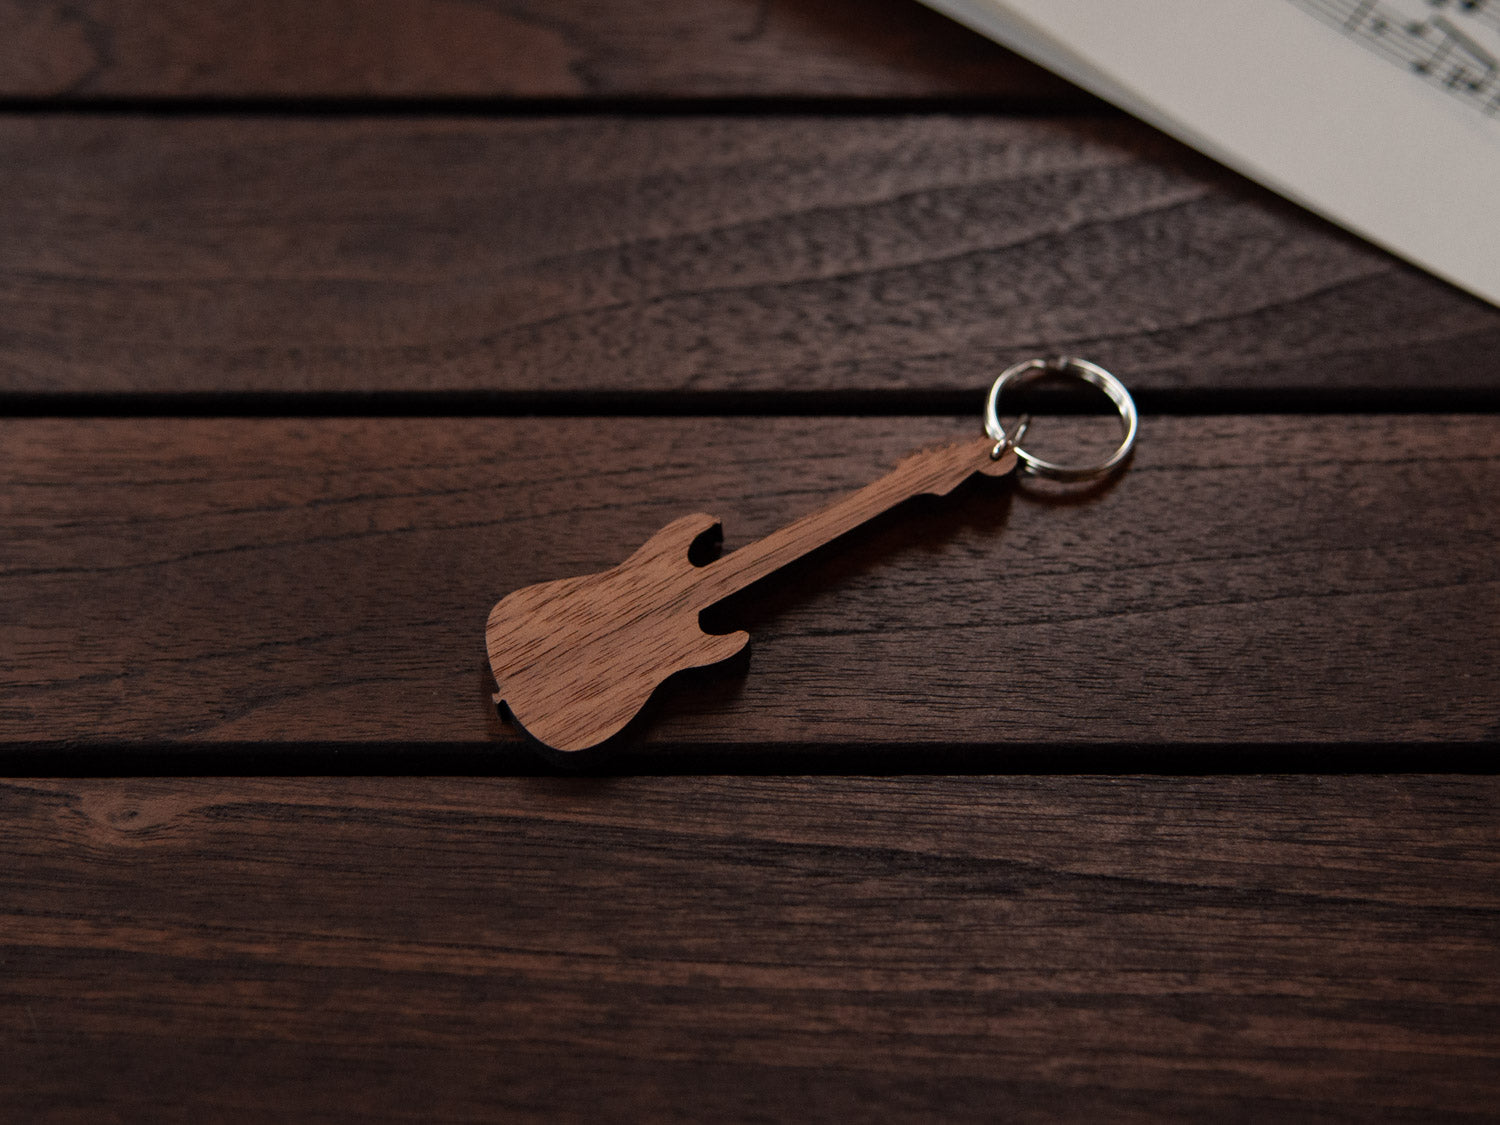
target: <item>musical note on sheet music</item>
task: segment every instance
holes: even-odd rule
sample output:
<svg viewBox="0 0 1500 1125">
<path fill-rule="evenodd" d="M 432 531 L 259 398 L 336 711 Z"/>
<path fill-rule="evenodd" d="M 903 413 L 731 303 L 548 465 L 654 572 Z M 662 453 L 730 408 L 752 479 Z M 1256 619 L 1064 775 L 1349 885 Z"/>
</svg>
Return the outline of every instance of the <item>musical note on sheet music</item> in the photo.
<svg viewBox="0 0 1500 1125">
<path fill-rule="evenodd" d="M 1321 20 L 1357 43 L 1489 115 L 1500 118 L 1500 1 L 1482 0 L 1290 0 L 1297 7 Z"/>
<path fill-rule="evenodd" d="M 1500 0 L 1020 0 L 924 0 L 1254 179 L 1500 307 L 1500 225 L 1495 222 L 1495 194 L 1500 182 Z"/>
</svg>

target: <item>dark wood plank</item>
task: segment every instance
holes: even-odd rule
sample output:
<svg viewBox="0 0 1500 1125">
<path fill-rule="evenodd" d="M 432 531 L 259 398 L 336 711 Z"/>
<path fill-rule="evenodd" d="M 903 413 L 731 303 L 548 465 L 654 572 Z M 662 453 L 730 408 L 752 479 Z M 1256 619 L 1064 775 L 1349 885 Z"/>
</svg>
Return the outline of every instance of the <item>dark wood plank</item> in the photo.
<svg viewBox="0 0 1500 1125">
<path fill-rule="evenodd" d="M 939 506 L 899 511 L 720 613 L 719 628 L 750 628 L 750 670 L 675 689 L 648 739 L 655 744 L 872 743 L 1047 743 L 1483 740 L 1500 732 L 1500 509 L 1500 425 L 1493 416 L 1297 417 L 1146 418 L 1134 464 L 1114 488 L 1076 500 L 976 483 Z M 0 424 L 6 466 L 0 496 L 0 740 L 66 746 L 80 741 L 403 740 L 474 742 L 499 739 L 482 636 L 489 607 L 510 589 L 613 566 L 670 519 L 698 510 L 722 517 L 730 550 L 873 478 L 911 449 L 970 432 L 974 419 L 557 419 L 11 420 Z M 1104 419 L 1049 419 L 1033 433 L 1039 452 L 1063 450 Z"/>
<path fill-rule="evenodd" d="M 415 391 L 936 391 L 984 387 L 1004 363 L 1050 350 L 1086 355 L 1124 374 L 1135 388 L 1496 389 L 1500 313 L 1230 177 L 1131 122 L 924 117 L 903 118 L 450 120 L 11 118 L 0 125 L 0 389 L 14 392 Z"/>
<path fill-rule="evenodd" d="M 943 1119 L 1488 1120 L 1500 1095 L 1500 782 L 1493 778 L 697 778 L 657 779 L 258 779 L 27 781 L 0 782 L 0 1023 L 6 1030 L 0 1113 L 15 1121 L 130 1120 L 720 1120 Z"/>
<path fill-rule="evenodd" d="M 159 0 L 146 7 L 123 0 L 3 0 L 0 4 L 0 96 L 139 97 L 533 97 L 968 96 L 1081 101 L 1067 84 L 910 0 L 696 0 L 689 4 L 662 4 L 647 0 L 420 0 L 330 0 L 314 5 L 279 2 L 248 6 L 225 0 Z"/>
</svg>

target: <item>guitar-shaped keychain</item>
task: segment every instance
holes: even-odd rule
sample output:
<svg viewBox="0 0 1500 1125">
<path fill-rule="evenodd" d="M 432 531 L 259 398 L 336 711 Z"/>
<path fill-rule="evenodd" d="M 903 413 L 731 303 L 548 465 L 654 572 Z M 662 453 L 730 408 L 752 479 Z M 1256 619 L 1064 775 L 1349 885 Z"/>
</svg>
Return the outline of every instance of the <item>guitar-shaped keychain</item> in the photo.
<svg viewBox="0 0 1500 1125">
<path fill-rule="evenodd" d="M 575 752 L 596 747 L 619 733 L 639 713 L 660 683 L 676 673 L 725 661 L 744 650 L 748 633 L 709 634 L 699 625 L 702 611 L 917 494 L 944 496 L 976 473 L 998 478 L 1015 471 L 1062 481 L 1094 480 L 1115 471 L 1129 455 L 1137 430 L 1136 408 L 1126 388 L 1110 372 L 1081 359 L 1028 360 L 1005 370 L 990 388 L 985 408 L 985 435 L 914 453 L 873 483 L 752 543 L 699 567 L 688 559 L 691 545 L 720 526 L 716 517 L 700 513 L 684 516 L 665 526 L 624 562 L 605 572 L 541 583 L 512 592 L 491 609 L 486 630 L 487 649 L 499 690 L 494 697 L 528 735 L 554 751 Z M 1071 375 L 1099 388 L 1115 403 L 1123 440 L 1106 460 L 1090 466 L 1064 466 L 1036 458 L 1020 447 L 1029 420 L 1023 418 L 1009 434 L 1000 422 L 999 401 L 1005 387 L 1048 375 Z"/>
</svg>

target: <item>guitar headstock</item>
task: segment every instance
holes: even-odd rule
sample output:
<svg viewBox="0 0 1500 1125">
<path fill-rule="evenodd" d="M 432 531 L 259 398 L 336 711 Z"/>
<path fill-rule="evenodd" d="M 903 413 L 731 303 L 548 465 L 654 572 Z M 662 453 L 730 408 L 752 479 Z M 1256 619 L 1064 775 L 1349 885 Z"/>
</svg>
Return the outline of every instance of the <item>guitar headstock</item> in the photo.
<svg viewBox="0 0 1500 1125">
<path fill-rule="evenodd" d="M 1007 448 L 998 458 L 988 455 L 985 460 L 978 465 L 977 471 L 984 475 L 992 477 L 1003 477 L 1013 472 L 1016 468 L 1018 459 L 1014 448 Z"/>
<path fill-rule="evenodd" d="M 998 459 L 992 456 L 996 443 L 987 437 L 979 437 L 919 451 L 903 459 L 887 480 L 894 489 L 906 488 L 908 494 L 945 495 L 977 473 L 993 477 L 1005 476 L 1015 469 L 1018 458 L 1013 450 L 1007 448 Z"/>
</svg>

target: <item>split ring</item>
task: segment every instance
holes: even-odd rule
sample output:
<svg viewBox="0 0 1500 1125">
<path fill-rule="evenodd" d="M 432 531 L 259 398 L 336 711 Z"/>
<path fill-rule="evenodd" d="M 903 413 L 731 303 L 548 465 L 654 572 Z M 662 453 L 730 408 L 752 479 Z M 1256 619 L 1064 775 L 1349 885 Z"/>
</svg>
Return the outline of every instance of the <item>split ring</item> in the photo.
<svg viewBox="0 0 1500 1125">
<path fill-rule="evenodd" d="M 1116 376 L 1094 363 L 1073 357 L 1057 357 L 1048 359 L 1037 358 L 1018 363 L 1004 370 L 989 389 L 985 411 L 985 431 L 990 438 L 998 443 L 997 448 L 1009 447 L 1016 453 L 1022 473 L 1065 482 L 1090 481 L 1106 476 L 1119 467 L 1129 455 L 1135 441 L 1138 427 L 1137 409 L 1129 392 Z M 1018 426 L 1015 435 L 1008 435 L 999 418 L 999 402 L 1005 387 L 1032 381 L 1047 375 L 1075 377 L 1100 389 L 1115 405 L 1121 425 L 1122 439 L 1117 448 L 1103 461 L 1088 465 L 1064 465 L 1044 460 L 1025 451 L 1019 444 L 1024 434 L 1024 426 Z"/>
</svg>

